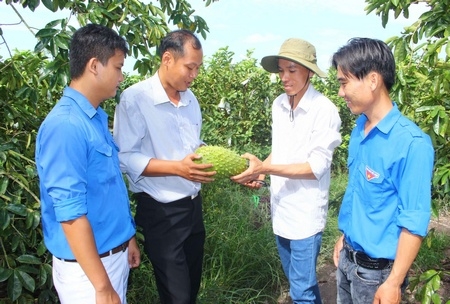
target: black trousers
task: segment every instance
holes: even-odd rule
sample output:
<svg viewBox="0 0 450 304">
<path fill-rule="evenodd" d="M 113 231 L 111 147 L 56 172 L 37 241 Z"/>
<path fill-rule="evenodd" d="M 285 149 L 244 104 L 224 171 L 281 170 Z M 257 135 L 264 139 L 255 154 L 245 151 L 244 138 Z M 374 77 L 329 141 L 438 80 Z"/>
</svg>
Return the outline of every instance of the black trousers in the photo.
<svg viewBox="0 0 450 304">
<path fill-rule="evenodd" d="M 153 266 L 159 296 L 162 304 L 195 304 L 201 280 L 205 238 L 205 231 L 202 212 L 202 200 L 200 194 L 193 199 L 188 197 L 169 203 L 160 203 L 145 193 L 138 193 L 134 195 L 137 202 L 135 220 L 137 225 L 142 227 L 145 240 L 144 248 Z"/>
</svg>

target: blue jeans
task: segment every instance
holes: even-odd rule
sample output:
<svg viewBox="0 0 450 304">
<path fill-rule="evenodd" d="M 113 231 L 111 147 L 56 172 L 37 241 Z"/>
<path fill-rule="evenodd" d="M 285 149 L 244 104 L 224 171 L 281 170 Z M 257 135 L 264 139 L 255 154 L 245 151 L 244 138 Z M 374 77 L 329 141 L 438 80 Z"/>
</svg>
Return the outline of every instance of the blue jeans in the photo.
<svg viewBox="0 0 450 304">
<path fill-rule="evenodd" d="M 322 233 L 317 234 L 302 240 L 291 240 L 276 236 L 276 240 L 279 254 L 284 272 L 290 284 L 290 295 L 294 304 L 309 303 L 322 304 L 316 274 L 316 268 L 317 258 L 319 253 L 322 240 Z"/>
<path fill-rule="evenodd" d="M 360 266 L 349 260 L 346 250 L 342 249 L 339 256 L 338 268 L 336 272 L 337 288 L 337 304 L 361 304 L 372 303 L 376 292 L 378 288 L 388 277 L 391 271 L 391 266 L 380 270 L 367 269 Z M 402 286 L 402 292 L 406 288 L 408 281 L 406 278 Z"/>
</svg>

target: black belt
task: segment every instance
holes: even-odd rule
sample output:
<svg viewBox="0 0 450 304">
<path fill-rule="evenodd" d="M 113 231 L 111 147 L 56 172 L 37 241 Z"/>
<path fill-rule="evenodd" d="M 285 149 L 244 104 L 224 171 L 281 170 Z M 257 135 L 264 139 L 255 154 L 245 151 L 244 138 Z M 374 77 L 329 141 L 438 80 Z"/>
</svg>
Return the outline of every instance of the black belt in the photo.
<svg viewBox="0 0 450 304">
<path fill-rule="evenodd" d="M 104 253 L 100 254 L 99 255 L 100 258 L 103 258 L 108 256 L 113 255 L 119 252 L 124 252 L 127 248 L 129 243 L 128 239 L 127 241 L 120 245 Z M 62 261 L 69 262 L 78 262 L 74 259 L 64 259 L 56 257 L 58 259 Z"/>
<path fill-rule="evenodd" d="M 381 270 L 392 266 L 393 260 L 382 258 L 372 258 L 363 252 L 354 250 L 344 239 L 344 248 L 346 252 L 348 259 L 352 262 L 364 268 L 376 270 Z"/>
</svg>

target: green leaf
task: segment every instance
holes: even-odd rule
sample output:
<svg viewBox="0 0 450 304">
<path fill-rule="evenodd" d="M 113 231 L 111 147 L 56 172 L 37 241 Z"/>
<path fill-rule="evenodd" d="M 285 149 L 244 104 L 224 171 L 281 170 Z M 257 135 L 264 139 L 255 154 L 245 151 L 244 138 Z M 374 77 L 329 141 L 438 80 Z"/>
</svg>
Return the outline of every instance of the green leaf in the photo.
<svg viewBox="0 0 450 304">
<path fill-rule="evenodd" d="M 56 4 L 55 6 L 55 1 L 49 0 L 42 0 L 42 2 L 46 8 L 54 12 L 56 12 L 58 8 Z"/>
<path fill-rule="evenodd" d="M 15 252 L 17 248 L 19 245 L 19 243 L 23 242 L 20 236 L 16 234 L 12 236 L 11 244 L 11 248 L 12 252 Z"/>
<path fill-rule="evenodd" d="M 57 46 L 62 49 L 68 50 L 69 48 L 69 41 L 63 38 L 58 35 L 59 36 L 56 36 L 54 41 L 55 41 L 56 46 Z"/>
<path fill-rule="evenodd" d="M 38 275 L 40 267 L 38 269 L 36 266 L 32 265 L 21 265 L 17 267 L 16 266 L 16 270 L 19 270 L 25 272 L 29 274 Z"/>
<path fill-rule="evenodd" d="M 9 297 L 12 301 L 16 301 L 21 294 L 22 292 L 22 284 L 18 276 L 17 272 L 14 271 L 12 276 L 8 279 L 7 288 L 7 292 Z"/>
<path fill-rule="evenodd" d="M 51 28 L 59 25 L 62 24 L 62 23 L 64 19 L 59 19 L 51 21 L 45 25 L 45 28 Z"/>
<path fill-rule="evenodd" d="M 0 182 L 0 194 L 5 194 L 6 192 L 6 188 L 8 188 L 9 180 L 8 178 L 2 178 L 2 180 Z"/>
<path fill-rule="evenodd" d="M 441 280 L 440 275 L 435 275 L 430 281 L 429 283 L 432 285 L 433 290 L 437 291 L 437 289 L 438 291 L 441 283 Z"/>
<path fill-rule="evenodd" d="M 47 272 L 44 267 L 41 266 L 39 269 L 39 276 L 38 283 L 39 281 L 39 286 L 43 286 L 46 283 L 48 276 Z"/>
<path fill-rule="evenodd" d="M 30 0 L 26 1 L 27 6 L 31 9 L 30 10 L 34 12 L 35 10 L 39 5 L 40 1 L 38 0 Z"/>
<path fill-rule="evenodd" d="M 43 38 L 51 38 L 55 36 L 58 32 L 58 30 L 56 29 L 49 28 L 45 28 L 38 31 L 35 36 L 38 38 L 42 39 Z"/>
<path fill-rule="evenodd" d="M 18 277 L 22 284 L 24 288 L 32 292 L 35 290 L 35 282 L 33 278 L 27 273 L 23 271 L 17 270 L 16 270 Z"/>
<path fill-rule="evenodd" d="M 427 19 L 430 19 L 428 18 L 433 17 L 434 13 L 433 11 L 426 11 L 428 12 L 424 12 L 419 18 L 420 20 L 427 21 Z"/>
<path fill-rule="evenodd" d="M 26 216 L 25 225 L 27 229 L 31 229 L 29 228 L 33 225 L 34 217 L 32 212 L 28 212 Z"/>
<path fill-rule="evenodd" d="M 401 39 L 397 39 L 395 43 L 395 48 L 394 53 L 395 57 L 402 61 L 403 60 L 406 58 L 407 54 L 406 46 L 405 42 Z"/>
<path fill-rule="evenodd" d="M 431 279 L 432 277 L 437 275 L 437 271 L 432 269 L 430 270 L 429 270 L 425 272 L 420 275 L 420 280 L 423 281 L 427 281 Z"/>
<path fill-rule="evenodd" d="M 20 204 L 8 204 L 6 208 L 7 210 L 11 212 L 22 216 L 26 216 L 27 214 L 27 209 L 24 205 Z"/>
<path fill-rule="evenodd" d="M 0 267 L 0 282 L 4 282 L 5 281 L 10 277 L 13 272 L 11 269 L 7 269 L 2 267 Z"/>
<path fill-rule="evenodd" d="M 4 209 L 0 209 L 0 217 L 1 229 L 4 230 L 9 227 L 11 219 L 9 213 Z"/>
<path fill-rule="evenodd" d="M 52 273 L 52 266 L 49 264 L 43 264 L 42 267 L 44 268 L 48 275 L 51 275 Z"/>
<path fill-rule="evenodd" d="M 39 212 L 35 211 L 32 212 L 33 216 L 33 223 L 31 227 L 31 229 L 35 230 L 39 225 L 41 220 L 41 217 Z"/>
<path fill-rule="evenodd" d="M 441 304 L 442 302 L 440 298 L 439 294 L 435 293 L 431 296 L 431 300 L 433 304 Z"/>
<path fill-rule="evenodd" d="M 23 255 L 19 256 L 16 260 L 21 263 L 28 264 L 34 264 L 38 265 L 41 264 L 41 260 L 38 258 L 32 255 L 24 254 L 26 255 Z"/>
<path fill-rule="evenodd" d="M 405 19 L 409 19 L 409 11 L 408 7 L 405 7 L 403 11 L 403 16 Z"/>
<path fill-rule="evenodd" d="M 39 242 L 39 243 L 37 247 L 37 254 L 38 256 L 42 256 L 47 250 L 47 249 L 43 241 Z"/>
</svg>

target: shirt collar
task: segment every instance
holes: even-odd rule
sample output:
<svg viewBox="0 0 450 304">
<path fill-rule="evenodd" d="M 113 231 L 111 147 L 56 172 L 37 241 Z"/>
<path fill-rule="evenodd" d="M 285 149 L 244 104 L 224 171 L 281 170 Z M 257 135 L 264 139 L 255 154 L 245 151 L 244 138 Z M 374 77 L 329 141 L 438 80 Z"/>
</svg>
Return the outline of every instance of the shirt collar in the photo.
<svg viewBox="0 0 450 304">
<path fill-rule="evenodd" d="M 163 86 L 162 85 L 158 72 L 156 72 L 150 79 L 151 86 L 153 89 L 153 93 L 154 97 L 153 101 L 155 105 L 157 105 L 165 103 L 169 103 L 171 102 Z M 187 106 L 191 102 L 190 100 L 186 100 L 185 95 L 186 92 L 178 92 L 180 93 L 180 97 L 179 106 Z"/>
<path fill-rule="evenodd" d="M 70 87 L 66 87 L 63 92 L 63 96 L 65 96 L 73 100 L 81 109 L 88 117 L 92 119 L 95 115 L 95 114 L 99 113 L 103 112 L 101 108 L 95 109 L 85 96 L 78 91 Z"/>
<path fill-rule="evenodd" d="M 401 116 L 401 113 L 398 108 L 397 104 L 393 101 L 393 107 L 383 119 L 379 122 L 378 123 L 375 128 L 376 128 L 381 132 L 385 134 L 389 133 L 389 132 Z M 362 114 L 357 120 L 357 124 L 360 128 L 364 128 L 364 126 L 367 120 L 368 120 L 366 115 Z"/>
<path fill-rule="evenodd" d="M 296 109 L 299 108 L 303 110 L 304 112 L 308 112 L 308 111 L 312 105 L 313 101 L 313 98 L 311 98 L 314 93 L 314 89 L 310 82 L 307 89 L 301 99 Z M 282 101 L 282 105 L 287 109 L 290 110 L 291 108 L 289 101 L 289 96 L 285 93 L 285 97 Z"/>
</svg>

